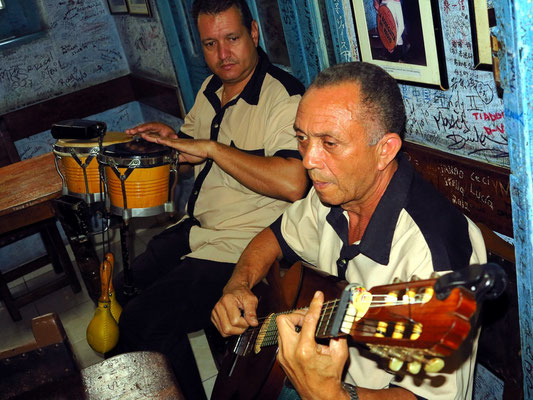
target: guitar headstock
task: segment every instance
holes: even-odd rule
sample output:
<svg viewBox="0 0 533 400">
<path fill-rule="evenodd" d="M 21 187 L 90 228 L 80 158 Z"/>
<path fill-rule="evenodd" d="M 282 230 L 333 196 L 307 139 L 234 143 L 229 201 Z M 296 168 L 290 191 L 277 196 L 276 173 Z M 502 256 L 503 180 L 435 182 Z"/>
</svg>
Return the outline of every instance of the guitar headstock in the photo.
<svg viewBox="0 0 533 400">
<path fill-rule="evenodd" d="M 450 355 L 457 349 L 467 336 L 470 330 L 470 319 L 476 310 L 476 302 L 472 293 L 463 288 L 457 287 L 450 290 L 448 296 L 441 300 L 437 298 L 434 287 L 437 279 L 419 280 L 375 287 L 368 292 L 355 285 L 347 285 L 339 304 L 340 316 L 335 319 L 333 328 L 338 330 L 338 334 L 346 334 L 352 337 L 355 341 L 367 344 L 372 352 L 391 360 L 388 366 L 393 370 L 399 370 L 406 361 L 409 371 L 414 374 L 418 373 L 422 367 L 429 372 L 438 372 L 444 365 L 441 357 Z"/>
</svg>

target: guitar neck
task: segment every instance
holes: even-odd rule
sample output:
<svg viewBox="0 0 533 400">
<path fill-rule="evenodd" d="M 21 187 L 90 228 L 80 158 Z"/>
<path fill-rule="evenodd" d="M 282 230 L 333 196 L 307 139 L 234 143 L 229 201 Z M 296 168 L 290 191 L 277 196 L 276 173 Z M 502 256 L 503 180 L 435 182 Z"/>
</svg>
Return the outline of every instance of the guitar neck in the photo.
<svg viewBox="0 0 533 400">
<path fill-rule="evenodd" d="M 318 339 L 323 339 L 332 338 L 345 335 L 339 328 L 346 319 L 346 307 L 338 307 L 343 303 L 341 299 L 336 299 L 324 303 L 321 310 L 320 318 L 318 322 L 315 337 Z M 246 345 L 243 343 L 245 347 L 249 346 L 251 342 L 256 353 L 258 353 L 262 348 L 278 344 L 278 330 L 276 320 L 278 315 L 288 314 L 297 311 L 302 311 L 306 309 L 296 309 L 268 315 L 260 325 L 259 328 L 255 328 L 244 333 Z M 350 325 L 355 320 L 352 316 Z"/>
</svg>

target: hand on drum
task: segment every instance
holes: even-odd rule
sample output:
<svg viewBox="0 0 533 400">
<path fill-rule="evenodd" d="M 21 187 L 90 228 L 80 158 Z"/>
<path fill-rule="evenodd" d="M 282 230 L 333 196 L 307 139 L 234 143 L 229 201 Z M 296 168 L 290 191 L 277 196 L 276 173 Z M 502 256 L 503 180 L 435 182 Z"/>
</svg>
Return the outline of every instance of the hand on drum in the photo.
<svg viewBox="0 0 533 400">
<path fill-rule="evenodd" d="M 165 124 L 158 122 L 150 122 L 141 124 L 133 128 L 125 130 L 125 134 L 132 136 L 139 135 L 143 136 L 149 134 L 155 135 L 164 138 L 169 138 L 173 139 L 177 138 L 177 135 L 173 129 L 169 126 Z"/>
<path fill-rule="evenodd" d="M 194 164 L 198 164 L 211 157 L 213 146 L 215 146 L 216 142 L 208 140 L 198 139 L 174 139 L 166 138 L 153 134 L 143 134 L 143 138 L 148 141 L 168 146 L 178 150 L 179 154 L 179 161 Z"/>
<path fill-rule="evenodd" d="M 257 326 L 258 322 L 256 312 L 258 301 L 256 296 L 246 286 L 236 286 L 231 288 L 225 287 L 223 296 L 219 300 L 213 309 L 211 316 L 211 320 L 223 337 L 240 334 L 246 330 L 250 326 Z"/>
</svg>

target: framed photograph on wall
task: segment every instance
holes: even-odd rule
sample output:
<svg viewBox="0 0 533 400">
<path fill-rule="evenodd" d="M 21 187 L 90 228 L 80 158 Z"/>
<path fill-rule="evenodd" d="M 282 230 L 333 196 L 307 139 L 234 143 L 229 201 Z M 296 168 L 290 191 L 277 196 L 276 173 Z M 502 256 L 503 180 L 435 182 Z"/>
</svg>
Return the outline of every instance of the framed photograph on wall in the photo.
<svg viewBox="0 0 533 400">
<path fill-rule="evenodd" d="M 126 0 L 128 6 L 129 12 L 129 14 L 133 15 L 144 16 L 152 16 L 151 11 L 150 5 L 149 4 L 149 0 Z"/>
<path fill-rule="evenodd" d="M 361 60 L 379 65 L 392 75 L 396 79 L 406 83 L 448 89 L 448 84 L 442 40 L 438 0 L 352 0 Z"/>
<path fill-rule="evenodd" d="M 490 27 L 495 25 L 493 8 L 488 9 L 487 0 L 470 0 L 469 2 L 472 33 L 472 39 L 474 55 L 474 67 L 477 69 L 481 69 L 490 70 L 492 67 L 492 54 L 490 34 Z"/>
<path fill-rule="evenodd" d="M 108 4 L 111 14 L 127 14 L 128 12 L 128 8 L 126 2 L 126 0 L 107 0 Z"/>
</svg>

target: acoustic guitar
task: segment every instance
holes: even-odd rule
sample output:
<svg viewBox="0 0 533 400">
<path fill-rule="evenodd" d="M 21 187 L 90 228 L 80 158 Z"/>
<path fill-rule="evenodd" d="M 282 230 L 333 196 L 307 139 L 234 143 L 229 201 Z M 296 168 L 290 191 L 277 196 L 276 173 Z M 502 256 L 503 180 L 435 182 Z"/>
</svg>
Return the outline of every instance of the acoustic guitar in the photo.
<svg viewBox="0 0 533 400">
<path fill-rule="evenodd" d="M 300 262 L 293 265 L 281 279 L 278 265 L 268 277 L 268 290 L 256 294 L 259 299 L 258 315 L 268 315 L 260 320 L 259 326 L 250 328 L 231 342 L 221 365 L 213 390 L 211 400 L 276 400 L 281 391 L 285 375 L 276 360 L 278 333 L 276 323 L 276 313 L 267 314 L 265 310 L 288 310 L 308 307 L 316 290 L 324 291 L 325 300 L 316 332 L 317 341 L 348 335 L 356 342 L 366 345 L 372 353 L 389 359 L 389 368 L 396 372 L 404 365 L 411 374 L 416 374 L 423 369 L 428 372 L 438 372 L 444 365 L 443 357 L 451 355 L 461 344 L 470 332 L 470 321 L 482 298 L 495 298 L 504 291 L 507 281 L 504 270 L 496 264 L 475 265 L 434 279 L 412 281 L 374 287 L 369 291 L 318 270 L 310 265 Z"/>
</svg>

